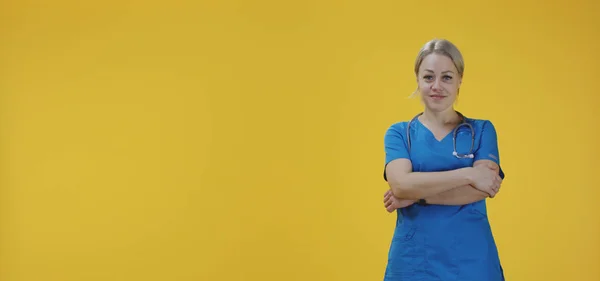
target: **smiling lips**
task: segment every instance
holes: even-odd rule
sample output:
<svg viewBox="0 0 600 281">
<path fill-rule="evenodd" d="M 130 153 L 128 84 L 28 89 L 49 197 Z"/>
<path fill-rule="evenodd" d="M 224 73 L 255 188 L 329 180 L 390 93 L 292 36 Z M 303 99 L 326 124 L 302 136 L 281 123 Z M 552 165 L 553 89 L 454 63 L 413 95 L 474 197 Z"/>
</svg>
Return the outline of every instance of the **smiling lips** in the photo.
<svg viewBox="0 0 600 281">
<path fill-rule="evenodd" d="M 430 95 L 430 97 L 434 100 L 441 100 L 446 97 L 442 95 Z"/>
</svg>

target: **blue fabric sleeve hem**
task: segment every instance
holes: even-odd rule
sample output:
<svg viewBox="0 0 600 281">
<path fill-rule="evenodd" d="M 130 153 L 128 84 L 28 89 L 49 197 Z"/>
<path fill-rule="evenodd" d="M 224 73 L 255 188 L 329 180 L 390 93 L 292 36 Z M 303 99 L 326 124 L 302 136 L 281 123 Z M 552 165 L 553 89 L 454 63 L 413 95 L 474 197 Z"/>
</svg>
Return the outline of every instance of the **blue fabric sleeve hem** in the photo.
<svg viewBox="0 0 600 281">
<path fill-rule="evenodd" d="M 403 158 L 410 159 L 409 153 L 405 139 L 405 134 L 402 128 L 399 124 L 395 124 L 388 128 L 385 134 L 384 138 L 385 160 L 383 175 L 385 180 L 387 181 L 387 177 L 385 171 L 387 166 L 390 162 L 394 160 Z"/>
<path fill-rule="evenodd" d="M 494 126 L 492 122 L 488 121 L 485 121 L 481 128 L 480 137 L 480 145 L 479 149 L 475 153 L 474 161 L 483 160 L 489 160 L 495 162 L 500 168 L 500 176 L 503 180 L 505 176 L 503 169 L 500 165 L 500 158 L 497 137 L 497 133 Z"/>
</svg>

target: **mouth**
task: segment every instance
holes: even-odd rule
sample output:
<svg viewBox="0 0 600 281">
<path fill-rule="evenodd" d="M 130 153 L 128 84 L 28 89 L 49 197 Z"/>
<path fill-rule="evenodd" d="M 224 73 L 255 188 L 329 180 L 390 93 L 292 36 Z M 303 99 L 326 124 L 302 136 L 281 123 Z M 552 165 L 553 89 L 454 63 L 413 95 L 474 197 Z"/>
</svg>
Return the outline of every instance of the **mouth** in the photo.
<svg viewBox="0 0 600 281">
<path fill-rule="evenodd" d="M 434 100 L 441 100 L 445 98 L 445 96 L 441 95 L 430 95 L 430 99 L 431 98 Z"/>
</svg>

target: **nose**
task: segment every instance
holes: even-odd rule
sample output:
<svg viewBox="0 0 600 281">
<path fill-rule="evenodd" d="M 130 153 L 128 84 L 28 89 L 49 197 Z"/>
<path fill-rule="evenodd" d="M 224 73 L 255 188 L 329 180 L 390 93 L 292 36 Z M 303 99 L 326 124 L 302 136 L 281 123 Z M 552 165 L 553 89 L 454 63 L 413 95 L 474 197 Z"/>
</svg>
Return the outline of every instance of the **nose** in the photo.
<svg viewBox="0 0 600 281">
<path fill-rule="evenodd" d="M 437 79 L 432 83 L 431 84 L 431 90 L 435 92 L 441 92 L 442 90 L 441 86 L 440 85 L 440 81 L 441 80 Z"/>
</svg>

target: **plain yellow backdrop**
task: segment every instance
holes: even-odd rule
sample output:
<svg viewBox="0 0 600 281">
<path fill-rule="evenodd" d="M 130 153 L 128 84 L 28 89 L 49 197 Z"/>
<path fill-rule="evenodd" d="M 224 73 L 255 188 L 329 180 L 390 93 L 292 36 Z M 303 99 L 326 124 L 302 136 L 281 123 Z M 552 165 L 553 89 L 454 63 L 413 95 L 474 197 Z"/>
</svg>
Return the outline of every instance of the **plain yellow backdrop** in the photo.
<svg viewBox="0 0 600 281">
<path fill-rule="evenodd" d="M 439 36 L 457 43 L 466 60 L 466 71 L 457 108 L 469 117 L 493 120 L 498 132 L 502 163 L 507 176 L 499 196 L 489 202 L 489 214 L 508 281 L 557 280 L 600 281 L 599 127 L 600 26 L 598 1 L 383 1 L 102 1 L 0 1 L 0 281 L 192 280 L 381 280 L 396 216 L 383 209 L 383 135 L 390 124 L 411 118 L 422 109 L 418 99 L 407 99 L 416 86 L 412 65 L 422 43 Z"/>
</svg>

